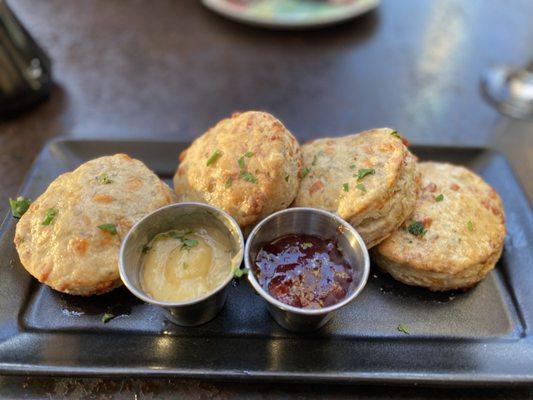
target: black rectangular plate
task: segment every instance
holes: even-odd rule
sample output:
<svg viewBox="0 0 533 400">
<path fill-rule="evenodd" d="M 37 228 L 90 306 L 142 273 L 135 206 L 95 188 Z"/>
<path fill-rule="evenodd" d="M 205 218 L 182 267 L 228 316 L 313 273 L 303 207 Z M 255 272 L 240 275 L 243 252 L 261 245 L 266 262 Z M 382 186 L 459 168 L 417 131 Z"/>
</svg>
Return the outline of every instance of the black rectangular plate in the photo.
<svg viewBox="0 0 533 400">
<path fill-rule="evenodd" d="M 233 282 L 226 306 L 220 315 L 208 324 L 193 328 L 181 328 L 168 323 L 160 309 L 140 302 L 122 288 L 104 296 L 81 298 L 56 293 L 31 278 L 21 266 L 12 242 L 16 221 L 8 215 L 0 230 L 0 373 L 144 376 L 181 376 L 228 379 L 280 380 L 320 382 L 373 382 L 465 385 L 533 383 L 533 341 L 529 328 L 533 322 L 533 274 L 530 269 L 533 258 L 531 207 L 507 162 L 501 154 L 487 149 L 412 146 L 413 152 L 423 160 L 430 159 L 465 165 L 481 174 L 502 196 L 506 209 L 508 234 L 503 255 L 495 270 L 480 284 L 469 292 L 436 294 L 403 285 L 373 269 L 368 285 L 356 301 L 338 312 L 333 321 L 315 333 L 303 335 L 289 333 L 273 322 L 261 301 L 245 281 Z M 73 169 L 83 162 L 102 155 L 124 152 L 141 160 L 169 183 L 176 168 L 178 154 L 188 144 L 179 142 L 60 140 L 49 144 L 38 157 L 21 193 L 35 199 L 58 174 Z M 109 311 L 120 316 L 105 324 L 101 321 L 102 314 Z M 409 335 L 396 330 L 400 323 L 409 326 Z"/>
</svg>

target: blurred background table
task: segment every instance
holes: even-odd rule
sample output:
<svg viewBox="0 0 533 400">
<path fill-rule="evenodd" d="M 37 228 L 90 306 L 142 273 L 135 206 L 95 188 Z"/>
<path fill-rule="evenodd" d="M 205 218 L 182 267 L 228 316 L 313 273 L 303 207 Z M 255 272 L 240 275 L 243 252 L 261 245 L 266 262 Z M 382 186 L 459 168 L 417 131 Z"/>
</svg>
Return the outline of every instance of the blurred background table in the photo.
<svg viewBox="0 0 533 400">
<path fill-rule="evenodd" d="M 279 117 L 301 141 L 320 135 L 340 135 L 380 126 L 392 126 L 405 134 L 412 143 L 487 146 L 501 150 L 509 157 L 529 196 L 533 199 L 533 123 L 515 121 L 501 116 L 481 99 L 478 86 L 481 73 L 494 63 L 524 64 L 532 54 L 533 32 L 533 2 L 526 0 L 500 1 L 428 0 L 384 0 L 378 10 L 341 26 L 306 32 L 281 32 L 256 29 L 232 23 L 204 9 L 198 0 L 85 0 L 16 0 L 8 3 L 54 61 L 55 86 L 49 101 L 19 117 L 0 123 L 0 211 L 7 212 L 7 197 L 14 197 L 33 160 L 46 141 L 58 135 L 97 138 L 140 138 L 190 140 L 235 110 L 263 109 Z M 489 390 L 446 390 L 288 385 L 244 384 L 182 380 L 130 380 L 5 377 L 0 378 L 0 393 L 15 398 L 23 389 L 29 398 L 48 397 L 96 397 L 141 398 L 210 397 L 283 398 L 287 396 L 343 398 L 533 398 L 533 390 L 525 388 Z"/>
</svg>

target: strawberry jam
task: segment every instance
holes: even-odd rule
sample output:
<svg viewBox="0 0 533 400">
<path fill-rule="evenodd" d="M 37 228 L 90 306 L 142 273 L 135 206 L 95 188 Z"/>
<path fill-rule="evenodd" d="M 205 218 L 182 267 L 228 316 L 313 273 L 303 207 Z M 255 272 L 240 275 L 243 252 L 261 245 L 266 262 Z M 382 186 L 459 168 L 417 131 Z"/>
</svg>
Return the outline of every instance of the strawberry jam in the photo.
<svg viewBox="0 0 533 400">
<path fill-rule="evenodd" d="M 327 307 L 339 302 L 348 294 L 350 285 L 353 279 L 353 269 L 337 245 L 336 239 L 326 239 L 316 236 L 301 234 L 295 235 L 291 234 L 278 238 L 271 242 L 263 245 L 257 255 L 253 269 L 255 275 L 260 285 L 272 296 L 283 303 L 300 308 L 317 309 Z"/>
</svg>

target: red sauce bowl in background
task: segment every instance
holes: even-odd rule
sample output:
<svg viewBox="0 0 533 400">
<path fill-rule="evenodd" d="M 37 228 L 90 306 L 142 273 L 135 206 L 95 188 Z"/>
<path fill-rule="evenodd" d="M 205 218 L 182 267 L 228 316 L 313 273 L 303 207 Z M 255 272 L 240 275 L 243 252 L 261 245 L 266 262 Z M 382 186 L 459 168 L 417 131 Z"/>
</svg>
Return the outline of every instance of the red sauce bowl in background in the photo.
<svg viewBox="0 0 533 400">
<path fill-rule="evenodd" d="M 361 237 L 353 227 L 335 214 L 322 210 L 310 208 L 290 208 L 275 213 L 262 220 L 252 231 L 248 237 L 245 248 L 244 260 L 246 266 L 249 270 L 248 277 L 249 282 L 256 291 L 265 301 L 269 312 L 275 321 L 286 329 L 297 332 L 313 331 L 319 329 L 333 317 L 335 311 L 352 302 L 359 294 L 367 283 L 370 267 L 368 251 Z M 347 291 L 334 302 L 323 302 L 324 306 L 302 307 L 287 304 L 288 300 L 283 298 L 286 302 L 280 301 L 281 297 L 276 298 L 277 292 L 270 293 L 260 269 L 265 264 L 255 263 L 261 258 L 261 254 L 266 247 L 272 249 L 271 244 L 290 236 L 300 236 L 308 239 L 310 235 L 336 244 L 350 268 L 350 284 L 342 287 Z M 277 272 L 284 272 L 287 266 L 283 266 Z M 309 249 L 304 246 L 303 253 L 308 253 Z M 320 247 L 315 243 L 316 249 Z"/>
</svg>

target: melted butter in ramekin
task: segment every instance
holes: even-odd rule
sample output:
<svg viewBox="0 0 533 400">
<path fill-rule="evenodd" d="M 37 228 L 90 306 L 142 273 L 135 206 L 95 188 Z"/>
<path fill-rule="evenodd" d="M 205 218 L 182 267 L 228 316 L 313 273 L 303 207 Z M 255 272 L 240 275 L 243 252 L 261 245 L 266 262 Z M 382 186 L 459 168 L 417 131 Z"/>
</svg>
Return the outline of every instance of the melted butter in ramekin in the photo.
<svg viewBox="0 0 533 400">
<path fill-rule="evenodd" d="M 187 301 L 199 298 L 211 292 L 223 283 L 231 272 L 232 251 L 229 238 L 219 230 L 213 227 L 206 226 L 189 229 L 178 229 L 158 234 L 145 247 L 146 251 L 143 257 L 140 277 L 142 289 L 153 298 L 160 301 Z"/>
</svg>

